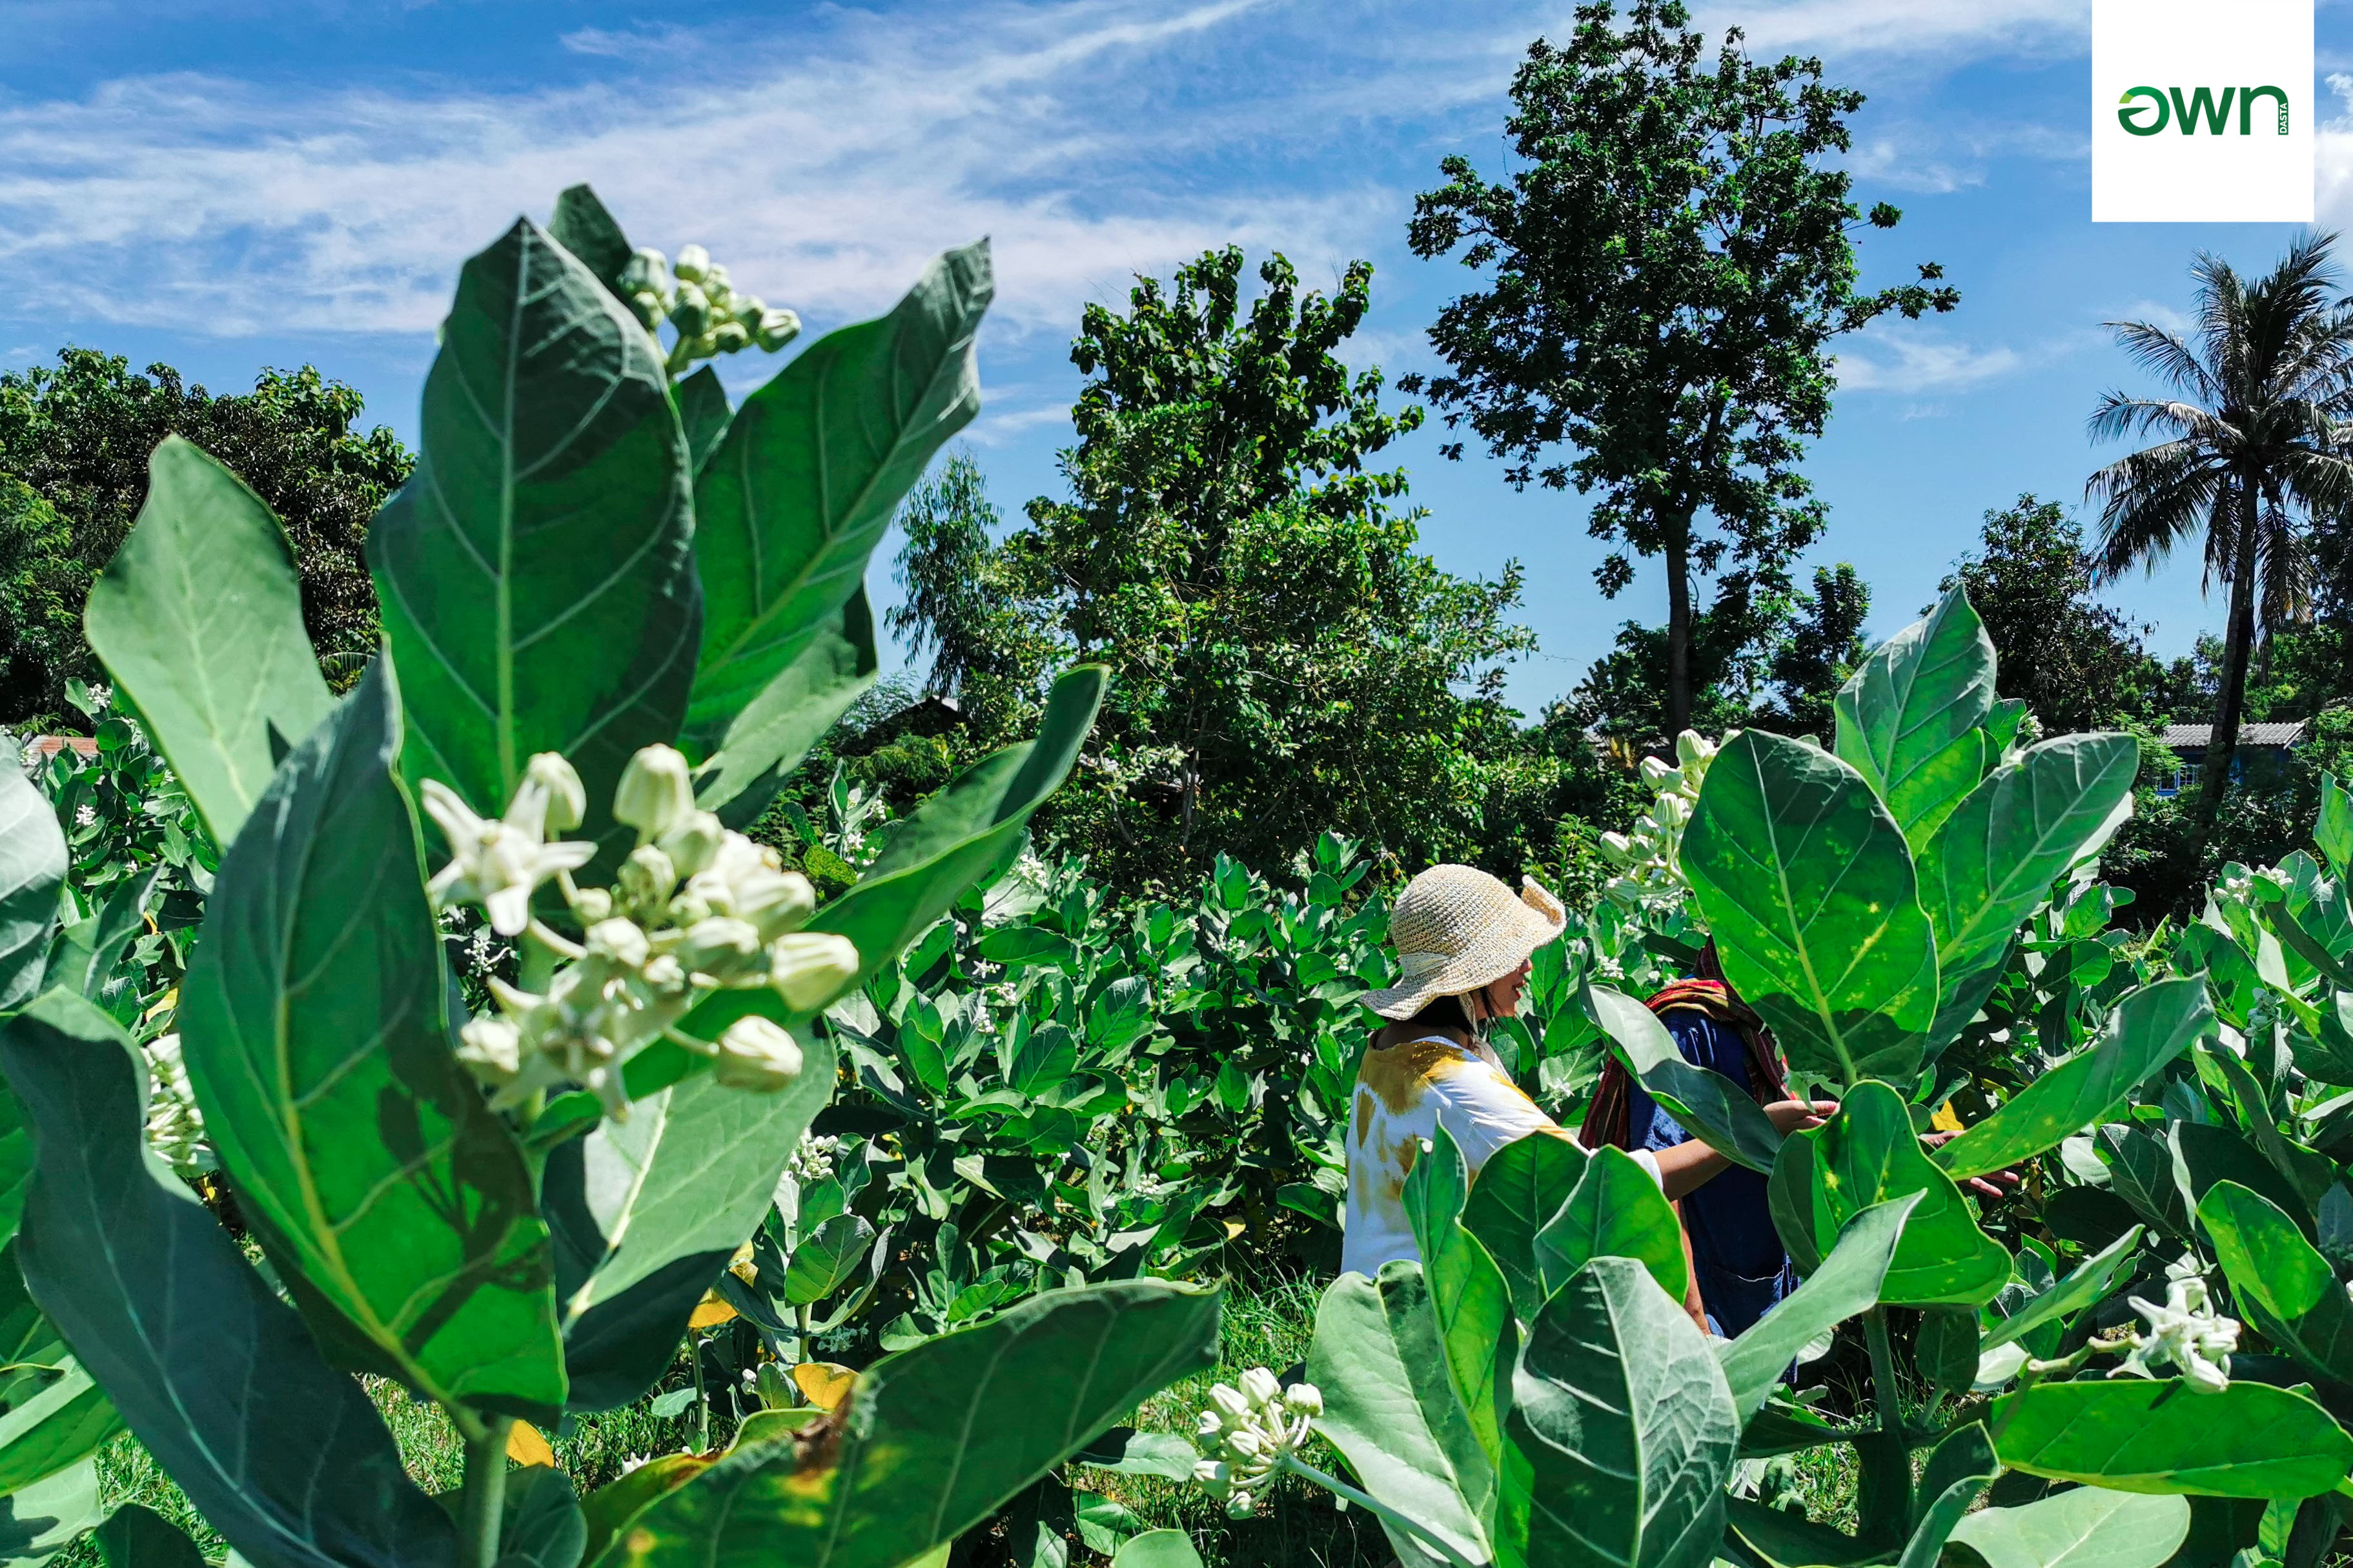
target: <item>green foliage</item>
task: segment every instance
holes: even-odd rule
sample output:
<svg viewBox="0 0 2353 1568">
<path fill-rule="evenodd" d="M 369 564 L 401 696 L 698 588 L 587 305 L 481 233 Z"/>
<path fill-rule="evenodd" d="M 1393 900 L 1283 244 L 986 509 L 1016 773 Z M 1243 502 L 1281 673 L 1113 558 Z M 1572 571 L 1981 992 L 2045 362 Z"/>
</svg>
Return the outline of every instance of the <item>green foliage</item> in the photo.
<svg viewBox="0 0 2353 1568">
<path fill-rule="evenodd" d="M 151 454 L 168 435 L 190 441 L 237 476 L 283 521 L 297 563 L 303 627 L 332 680 L 345 687 L 375 644 L 378 619 L 361 551 L 372 513 L 408 477 L 412 458 L 385 426 L 362 435 L 353 427 L 364 405 L 358 392 L 311 369 L 262 371 L 249 394 L 216 395 L 160 363 L 134 374 L 124 358 L 69 347 L 53 365 L 0 374 L 0 722 L 75 721 L 66 683 L 98 674 L 79 623 L 90 585 L 127 537 L 147 493 Z"/>
<path fill-rule="evenodd" d="M 1303 290 L 1282 257 L 1261 264 L 1261 295 L 1242 300 L 1242 252 L 1229 247 L 1180 267 L 1172 287 L 1140 279 L 1124 313 L 1091 305 L 1071 354 L 1087 381 L 1073 412 L 1080 443 L 1061 455 L 1071 499 L 1032 500 L 1026 526 L 993 546 L 976 475 L 954 466 L 911 512 L 901 571 L 913 595 L 901 627 L 937 645 L 934 689 L 958 692 L 974 747 L 1001 743 L 1003 726 L 1031 721 L 1018 696 L 1045 665 L 1069 658 L 1103 660 L 1113 677 L 1091 767 L 1051 811 L 1052 832 L 1117 888 L 1176 887 L 1226 853 L 1250 866 L 1278 866 L 1331 826 L 1415 864 L 1485 848 L 1482 805 L 1509 821 L 1532 795 L 1545 830 L 1535 844 L 1500 847 L 1500 857 L 1550 859 L 1562 767 L 1527 755 L 1499 707 L 1500 665 L 1533 645 L 1506 617 L 1519 595 L 1516 566 L 1491 584 L 1451 577 L 1416 549 L 1418 514 L 1392 510 L 1405 477 L 1369 463 L 1420 414 L 1382 412 L 1378 373 L 1352 374 L 1335 355 L 1370 306 L 1370 268 L 1352 266 L 1334 297 Z"/>
<path fill-rule="evenodd" d="M 1015 858 L 1029 818 L 1066 776 L 1101 702 L 1103 671 L 1067 674 L 1049 695 L 1037 741 L 1005 748 L 895 826 L 825 909 L 812 889 L 697 802 L 754 815 L 799 757 L 872 676 L 865 557 L 900 496 L 954 424 L 970 416 L 972 328 L 988 295 L 987 251 L 952 253 L 887 321 L 818 342 L 729 420 L 698 486 L 673 371 L 699 355 L 702 327 L 668 357 L 617 289 L 638 259 L 586 187 L 566 194 L 556 227 L 591 253 L 578 258 L 527 218 L 469 265 L 427 390 L 426 447 L 374 538 L 389 646 L 348 696 L 332 704 L 305 653 L 294 557 L 266 504 L 196 447 L 167 443 L 138 526 L 110 568 L 88 616 L 99 654 L 177 763 L 135 763 L 140 731 L 119 717 L 102 724 L 100 769 L 52 768 L 61 804 L 122 797 L 87 855 L 20 782 L 6 841 L 12 1010 L 25 974 L 41 992 L 0 1027 L 0 1214 L 13 1219 L 28 1158 L 34 1165 L 13 1253 L 29 1292 L 0 1392 L 0 1475 L 26 1502 L 89 1469 L 117 1411 L 244 1562 L 450 1562 L 576 1568 L 594 1529 L 609 1557 L 765 1558 L 776 1541 L 796 1557 L 898 1568 L 983 1518 L 1160 1384 L 1203 1364 L 1219 1293 L 1152 1279 L 1061 1290 L 868 1367 L 820 1444 L 810 1410 L 742 1422 L 733 1455 L 670 1463 L 615 1497 L 543 1470 L 506 1479 L 518 1415 L 545 1425 L 638 1396 L 670 1366 L 691 1317 L 769 1212 L 810 1120 L 836 1089 L 835 1055 L 816 1017 Z M 233 1184 L 252 1255 L 149 1152 L 156 1102 L 122 1023 L 174 1024 L 206 1147 Z M 353 1370 L 388 1373 L 442 1409 L 465 1450 L 459 1492 L 444 1507 L 406 1471 Z M 805 1310 L 855 1274 L 872 1232 L 817 1192 L 782 1226 L 795 1256 L 765 1282 Z M 163 956 L 135 939 L 164 866 L 206 897 L 201 942 L 174 953 L 185 979 L 154 1001 L 138 988 Z M 437 921 L 487 912 L 512 954 L 473 953 L 477 994 L 496 1009 L 470 1018 Z M 1126 1043 L 1149 1025 L 1130 994 L 1088 1021 Z M 985 1447 L 969 1439 L 984 1407 L 1018 1414 Z M 151 1522 L 128 1515 L 108 1552 L 135 1551 Z M 71 855 L 92 873 L 90 893 L 61 899 Z M 223 577 L 200 616 L 181 579 Z M 722 270 L 692 260 L 707 300 L 723 292 Z M 123 819 L 143 816 L 162 832 L 161 854 Z M 686 398 L 708 440 L 707 389 Z M 1044 1070 L 1014 1053 L 1026 1092 Z"/>
<path fill-rule="evenodd" d="M 2059 504 L 2025 492 L 2010 507 L 1986 511 L 1978 547 L 1938 586 L 1941 595 L 1960 587 L 1981 618 L 2000 661 L 1999 696 L 2021 700 L 2050 733 L 2122 726 L 2128 721 L 2148 721 L 2164 716 L 2161 671 L 2141 645 L 2147 627 L 2136 628 L 2122 612 L 2095 599 L 2096 565 L 2084 548 L 2081 528 Z"/>
<path fill-rule="evenodd" d="M 1926 265 L 1920 283 L 1861 293 L 1850 229 L 1864 215 L 1850 201 L 1851 175 L 1825 162 L 1846 149 L 1862 94 L 1825 84 L 1819 60 L 1750 61 L 1728 35 L 1712 66 L 1682 4 L 1641 0 L 1621 19 L 1610 0 L 1580 5 L 1567 45 L 1538 39 L 1515 74 L 1506 127 L 1519 166 L 1492 183 L 1458 154 L 1440 164 L 1448 184 L 1419 196 L 1409 238 L 1418 256 L 1460 255 L 1488 284 L 1442 310 L 1430 337 L 1451 368 L 1426 384 L 1453 428 L 1462 424 L 1509 466 L 1509 480 L 1599 493 L 1589 531 L 1665 561 L 1669 605 L 1665 736 L 1681 732 L 1694 714 L 1692 568 L 1711 573 L 1722 558 L 1776 573 L 1820 531 L 1823 510 L 1797 470 L 1806 439 L 1822 431 L 1834 384 L 1831 343 L 1891 310 L 1909 317 L 1952 309 L 1958 297 Z M 1632 564 L 1620 552 L 1597 574 L 1606 595 L 1630 583 Z M 1869 216 L 1874 226 L 1894 226 L 1897 209 L 1881 203 Z"/>
</svg>

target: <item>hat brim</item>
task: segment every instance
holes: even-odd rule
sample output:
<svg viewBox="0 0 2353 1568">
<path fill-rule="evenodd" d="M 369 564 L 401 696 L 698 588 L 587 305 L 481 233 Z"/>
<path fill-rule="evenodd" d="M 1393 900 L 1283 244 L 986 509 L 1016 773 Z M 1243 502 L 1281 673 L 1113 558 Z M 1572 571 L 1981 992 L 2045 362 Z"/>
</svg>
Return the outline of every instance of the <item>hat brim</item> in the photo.
<svg viewBox="0 0 2353 1568">
<path fill-rule="evenodd" d="M 1560 937 L 1566 926 L 1566 914 L 1549 894 L 1531 885 L 1530 890 L 1553 907 L 1549 914 L 1536 907 L 1527 892 L 1513 906 L 1508 919 L 1499 922 L 1469 949 L 1419 980 L 1366 994 L 1361 1001 L 1379 1016 L 1395 1021 L 1411 1017 L 1437 997 L 1477 991 L 1513 973 L 1539 948 Z"/>
</svg>

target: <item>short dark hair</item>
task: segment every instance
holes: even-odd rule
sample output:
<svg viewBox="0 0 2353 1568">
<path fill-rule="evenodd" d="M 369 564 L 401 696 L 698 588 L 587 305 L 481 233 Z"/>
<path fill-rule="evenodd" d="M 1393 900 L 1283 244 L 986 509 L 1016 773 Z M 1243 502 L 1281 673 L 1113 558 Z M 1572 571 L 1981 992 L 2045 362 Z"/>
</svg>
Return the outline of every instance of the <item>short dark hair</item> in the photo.
<svg viewBox="0 0 2353 1568">
<path fill-rule="evenodd" d="M 1468 1034 L 1476 1031 L 1461 996 L 1447 994 L 1433 998 L 1405 1022 L 1422 1026 L 1461 1029 Z"/>
</svg>

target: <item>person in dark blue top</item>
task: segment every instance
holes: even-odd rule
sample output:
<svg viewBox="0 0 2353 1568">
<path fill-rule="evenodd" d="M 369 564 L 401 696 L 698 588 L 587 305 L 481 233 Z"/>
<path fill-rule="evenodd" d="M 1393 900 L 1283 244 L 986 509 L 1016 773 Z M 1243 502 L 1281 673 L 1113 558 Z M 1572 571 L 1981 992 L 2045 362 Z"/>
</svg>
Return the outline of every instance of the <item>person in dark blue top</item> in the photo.
<svg viewBox="0 0 2353 1568">
<path fill-rule="evenodd" d="M 1698 1300 L 1691 1306 L 1713 1333 L 1736 1339 L 1798 1283 L 1770 1215 L 1766 1175 L 1718 1157 L 1717 1170 L 1677 1202 Z M 1711 940 L 1700 952 L 1696 977 L 1673 983 L 1647 1000 L 1687 1062 L 1724 1075 L 1750 1095 L 1782 1134 L 1814 1126 L 1837 1110 L 1835 1102 L 1789 1100 L 1777 1046 L 1762 1020 L 1729 986 Z M 1694 1136 L 1649 1094 L 1612 1054 L 1579 1135 L 1584 1146 L 1660 1151 L 1688 1142 Z M 2006 1172 L 1966 1184 L 1984 1197 L 2004 1196 L 1999 1183 L 2016 1185 L 2017 1174 Z M 1934 1146 L 1955 1135 L 1949 1131 L 1928 1134 L 1921 1142 Z"/>
</svg>

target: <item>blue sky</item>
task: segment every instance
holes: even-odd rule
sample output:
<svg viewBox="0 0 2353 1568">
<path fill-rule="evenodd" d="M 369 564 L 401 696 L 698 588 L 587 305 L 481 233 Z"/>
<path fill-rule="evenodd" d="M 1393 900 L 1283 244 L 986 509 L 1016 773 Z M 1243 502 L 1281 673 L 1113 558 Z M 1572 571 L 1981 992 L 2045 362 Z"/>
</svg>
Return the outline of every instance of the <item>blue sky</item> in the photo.
<svg viewBox="0 0 2353 1568">
<path fill-rule="evenodd" d="M 1326 4 L 1314 0 L 1000 0 L 867 6 L 706 4 L 688 11 L 583 0 L 5 0 L 0 6 L 0 367 L 21 367 L 71 342 L 175 364 L 220 391 L 248 386 L 257 365 L 312 363 L 365 392 L 372 417 L 413 437 L 417 393 L 459 261 L 574 180 L 591 180 L 640 244 L 705 243 L 744 285 L 822 330 L 884 310 L 937 249 L 990 234 L 1000 292 L 981 344 L 986 407 L 969 436 L 1005 512 L 1051 489 L 1077 376 L 1065 356 L 1081 306 L 1218 243 L 1283 250 L 1318 285 L 1359 255 L 1375 262 L 1375 308 L 1349 358 L 1397 374 L 1432 364 L 1422 330 L 1470 275 L 1406 249 L 1411 199 L 1453 151 L 1498 174 L 1509 72 L 1531 37 L 1566 31 L 1572 5 Z M 1831 521 L 1813 560 L 1853 562 L 1874 588 L 1874 635 L 1909 620 L 1992 508 L 2028 489 L 2073 503 L 2098 459 L 2083 429 L 2096 394 L 2130 377 L 2100 323 L 2122 316 L 2179 321 L 2195 250 L 2263 267 L 2291 237 L 2285 226 L 2094 226 L 2088 220 L 2088 0 L 1790 0 L 1700 7 L 1704 24 L 1746 27 L 1753 53 L 1812 53 L 1871 100 L 1855 122 L 1858 198 L 1902 205 L 1904 225 L 1861 241 L 1867 282 L 1894 282 L 1933 258 L 1963 294 L 1953 315 L 1875 328 L 1847 342 L 1835 416 L 1808 465 Z M 1613 603 L 1599 598 L 1577 496 L 1509 490 L 1493 462 L 1441 460 L 1435 423 L 1401 446 L 1430 551 L 1451 570 L 1485 575 L 1519 558 L 1541 653 L 1514 669 L 1509 690 L 1528 708 L 1568 689 L 1627 616 L 1662 617 L 1655 571 Z M 2353 5 L 2323 0 L 2316 50 L 2321 222 L 2353 217 L 2353 106 L 2325 79 L 2353 68 Z M 2169 654 L 2220 620 L 2188 563 L 2116 592 Z M 739 393 L 765 373 L 749 354 L 725 365 Z"/>
</svg>

